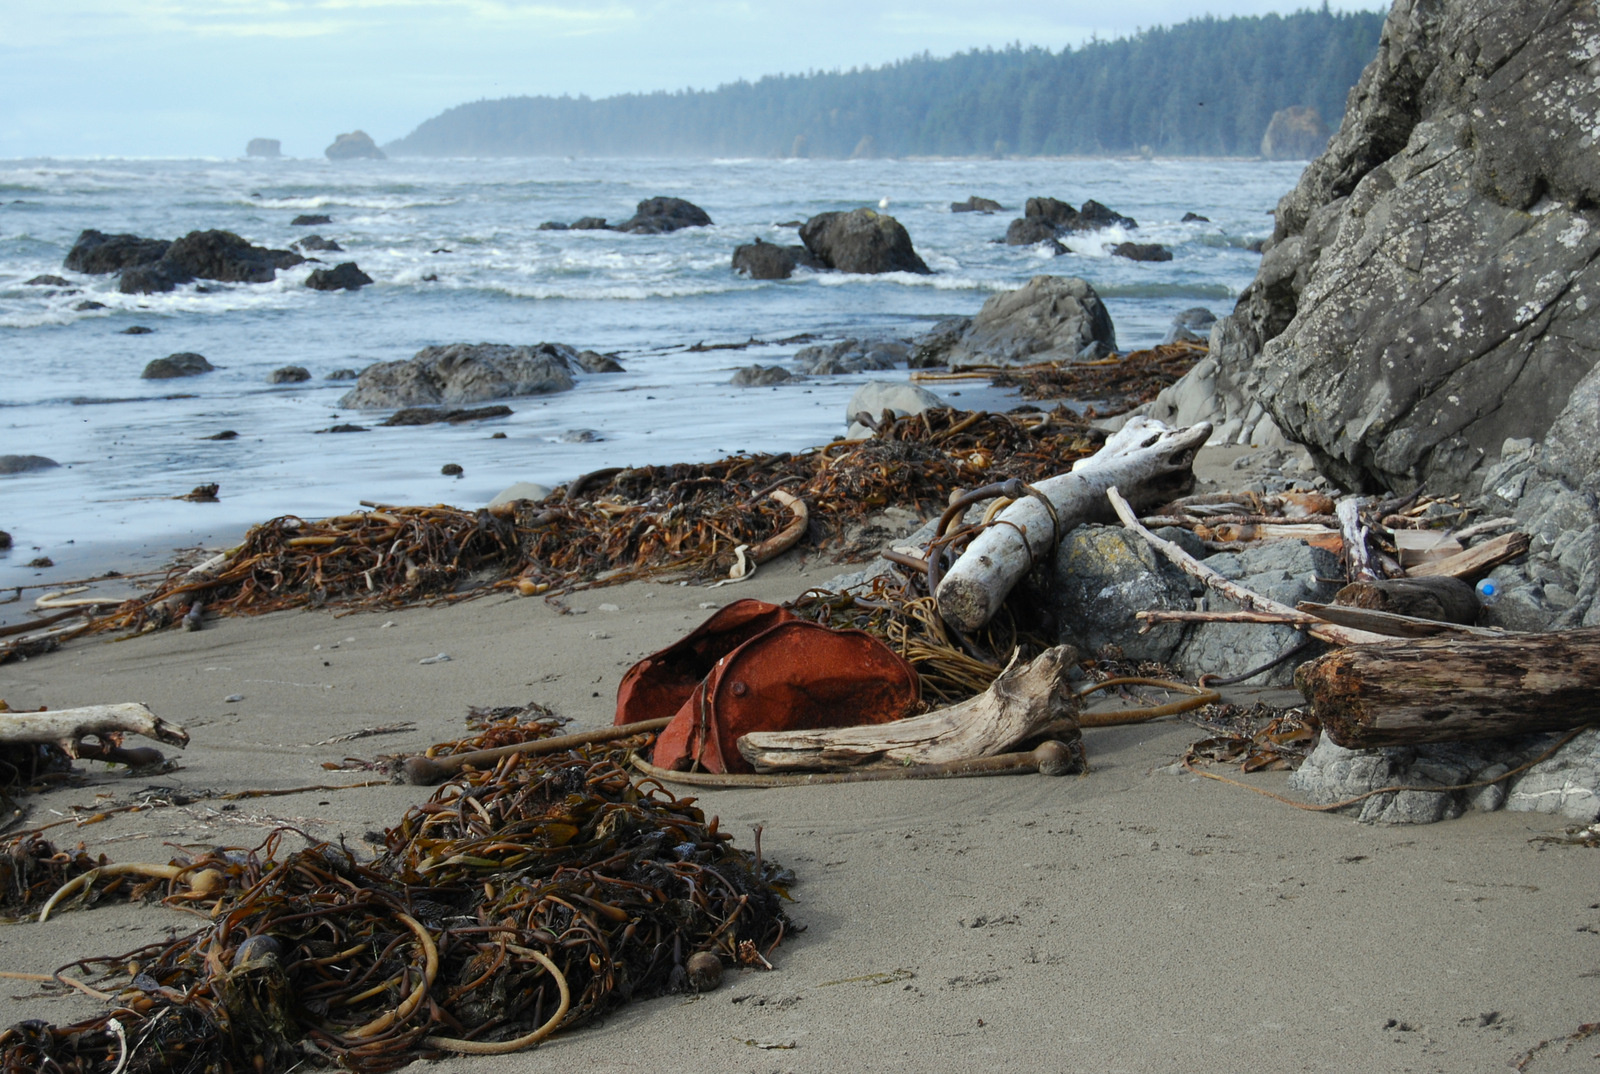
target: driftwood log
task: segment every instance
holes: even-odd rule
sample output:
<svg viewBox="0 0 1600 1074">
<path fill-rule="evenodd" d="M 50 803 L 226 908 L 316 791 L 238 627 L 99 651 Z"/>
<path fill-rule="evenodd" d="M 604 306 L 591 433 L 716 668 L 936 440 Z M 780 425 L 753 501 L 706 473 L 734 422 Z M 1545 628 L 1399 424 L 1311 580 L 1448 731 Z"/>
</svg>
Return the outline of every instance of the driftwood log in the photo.
<svg viewBox="0 0 1600 1074">
<path fill-rule="evenodd" d="M 1066 674 L 1078 657 L 1071 646 L 1056 646 L 1025 665 L 1008 667 L 982 695 L 921 716 L 879 725 L 783 732 L 752 732 L 737 741 L 740 752 L 759 772 L 923 765 L 962 761 L 997 754 L 1057 721 L 1069 721 L 1066 734 L 1057 726 L 1054 737 L 1064 740 L 1075 728 L 1069 724 L 1078 711 L 1079 701 L 1066 682 Z"/>
<path fill-rule="evenodd" d="M 1531 540 L 1528 534 L 1521 532 L 1512 532 L 1482 543 L 1446 558 L 1419 565 L 1407 571 L 1408 577 L 1447 576 L 1466 579 L 1480 576 L 1496 566 L 1524 554 L 1530 546 Z"/>
<path fill-rule="evenodd" d="M 1502 638 L 1442 638 L 1379 646 L 1353 646 L 1327 654 L 1298 668 L 1295 680 L 1333 743 L 1348 748 L 1369 748 L 1472 739 L 1568 729 L 1600 721 L 1600 628 L 1563 632 L 1515 635 Z"/>
<path fill-rule="evenodd" d="M 1338 590 L 1333 599 L 1334 604 L 1444 622 L 1470 625 L 1476 622 L 1480 605 L 1473 587 L 1459 578 L 1445 575 L 1356 581 Z"/>
<path fill-rule="evenodd" d="M 102 739 L 112 733 L 137 734 L 182 748 L 188 744 L 189 736 L 183 728 L 162 719 L 144 705 L 137 703 L 121 703 L 42 712 L 0 712 L 0 743 L 40 743 L 57 745 L 72 758 L 82 757 L 81 740 L 88 735 Z"/>
<path fill-rule="evenodd" d="M 1048 559 L 1063 534 L 1079 524 L 1112 519 L 1104 494 L 1113 486 L 1123 488 L 1134 503 L 1146 509 L 1164 503 L 1193 487 L 1193 457 L 1212 432 L 1209 422 L 1176 431 L 1152 419 L 1135 418 L 1108 439 L 1097 453 L 1078 462 L 1071 472 L 1042 480 L 1035 488 L 1051 505 L 1048 509 L 1036 496 L 1018 500 L 1002 512 L 990 527 L 974 539 L 941 581 L 936 594 L 938 609 L 946 621 L 962 631 L 977 630 L 991 619 L 1012 589 L 1036 563 Z"/>
</svg>

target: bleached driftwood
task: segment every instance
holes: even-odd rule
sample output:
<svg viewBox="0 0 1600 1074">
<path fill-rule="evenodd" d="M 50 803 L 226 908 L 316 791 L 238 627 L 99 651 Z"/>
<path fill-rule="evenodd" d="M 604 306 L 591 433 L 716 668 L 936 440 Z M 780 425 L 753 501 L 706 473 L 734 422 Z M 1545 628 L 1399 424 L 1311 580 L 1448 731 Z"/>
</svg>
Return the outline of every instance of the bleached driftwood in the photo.
<svg viewBox="0 0 1600 1074">
<path fill-rule="evenodd" d="M 1137 417 L 1111 436 L 1096 454 L 1078 461 L 1070 472 L 1040 481 L 1035 489 L 1052 504 L 1053 511 L 1033 496 L 1015 502 L 969 545 L 937 587 L 937 607 L 946 621 L 962 631 L 976 630 L 991 619 L 1010 592 L 1035 563 L 1048 557 L 1063 534 L 1080 524 L 1111 519 L 1104 493 L 1113 486 L 1127 489 L 1135 503 L 1147 509 L 1167 502 L 1192 487 L 1194 455 L 1212 433 L 1209 422 L 1174 431 L 1159 421 Z"/>
<path fill-rule="evenodd" d="M 966 701 L 920 716 L 885 724 L 785 732 L 753 732 L 738 739 L 738 750 L 760 772 L 920 765 L 967 760 L 997 754 L 1058 720 L 1070 719 L 1078 712 L 1079 702 L 1066 683 L 1066 673 L 1078 657 L 1070 645 L 1051 648 L 1026 665 L 1008 667 L 984 693 Z"/>
<path fill-rule="evenodd" d="M 1529 535 L 1522 532 L 1512 532 L 1493 539 L 1446 558 L 1419 565 L 1405 572 L 1411 577 L 1446 576 L 1465 578 L 1478 576 L 1498 565 L 1526 553 L 1531 543 Z"/>
<path fill-rule="evenodd" d="M 1256 593 L 1228 579 L 1191 556 L 1175 544 L 1158 537 L 1141 524 L 1135 512 L 1114 486 L 1105 493 L 1124 525 L 1141 536 L 1170 561 L 1186 573 L 1202 582 L 1209 588 L 1248 611 L 1276 614 L 1292 622 L 1304 613 Z M 1381 643 L 1396 640 L 1379 634 L 1324 623 L 1305 625 L 1306 632 L 1317 639 L 1338 645 Z"/>
<path fill-rule="evenodd" d="M 1351 496 L 1340 500 L 1336 506 L 1336 516 L 1339 520 L 1343 544 L 1342 558 L 1347 578 L 1354 582 L 1372 580 L 1381 577 L 1372 565 L 1368 542 L 1369 530 L 1360 518 L 1361 497 Z"/>
<path fill-rule="evenodd" d="M 110 733 L 138 734 L 181 748 L 187 745 L 190 737 L 182 727 L 164 720 L 140 703 L 122 703 L 42 712 L 0 712 L 0 743 L 43 743 L 57 745 L 72 758 L 80 757 L 80 742 L 86 735 L 101 738 Z"/>
</svg>

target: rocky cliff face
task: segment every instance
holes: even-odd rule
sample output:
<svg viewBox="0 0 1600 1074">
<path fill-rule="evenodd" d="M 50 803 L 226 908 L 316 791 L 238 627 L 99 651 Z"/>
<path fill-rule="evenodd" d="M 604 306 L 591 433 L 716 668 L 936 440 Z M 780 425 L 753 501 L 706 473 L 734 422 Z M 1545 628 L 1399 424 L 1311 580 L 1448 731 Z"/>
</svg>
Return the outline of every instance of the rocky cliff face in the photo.
<svg viewBox="0 0 1600 1074">
<path fill-rule="evenodd" d="M 1531 602 L 1517 616 L 1525 625 L 1584 617 L 1592 600 L 1597 510 L 1592 477 L 1600 448 L 1600 278 L 1600 15 L 1593 0 L 1511 5 L 1494 0 L 1396 0 L 1377 54 L 1352 92 L 1341 131 L 1278 206 L 1275 231 L 1256 279 L 1212 336 L 1212 357 L 1159 401 L 1156 417 L 1216 420 L 1223 440 L 1270 443 L 1279 431 L 1309 447 L 1322 471 L 1347 488 L 1477 492 L 1493 470 L 1490 491 L 1544 538 L 1534 548 L 1548 557 L 1558 537 L 1562 555 L 1521 580 Z"/>
</svg>

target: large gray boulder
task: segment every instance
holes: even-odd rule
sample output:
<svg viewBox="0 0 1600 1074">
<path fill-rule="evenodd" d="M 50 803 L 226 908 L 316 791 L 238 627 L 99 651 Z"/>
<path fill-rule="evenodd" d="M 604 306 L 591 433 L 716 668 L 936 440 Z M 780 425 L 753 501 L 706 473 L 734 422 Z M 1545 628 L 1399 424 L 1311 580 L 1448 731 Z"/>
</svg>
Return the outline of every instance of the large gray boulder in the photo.
<svg viewBox="0 0 1600 1074">
<path fill-rule="evenodd" d="M 1153 550 L 1146 540 L 1121 526 L 1081 525 L 1067 533 L 1058 546 L 1050 569 L 1049 607 L 1057 622 L 1057 644 L 1072 644 L 1085 654 L 1094 654 L 1111 644 L 1129 660 L 1168 662 L 1185 639 L 1184 627 L 1166 623 L 1141 634 L 1135 611 L 1186 609 L 1194 607 L 1187 576 Z"/>
<path fill-rule="evenodd" d="M 1311 450 L 1321 470 L 1346 488 L 1407 490 L 1422 482 L 1435 493 L 1471 489 L 1507 438 L 1544 438 L 1600 355 L 1600 161 L 1592 132 L 1600 128 L 1600 90 L 1590 70 L 1600 23 L 1594 4 L 1563 0 L 1540 7 L 1487 0 L 1397 0 L 1387 21 L 1378 52 L 1354 89 L 1340 132 L 1278 206 L 1275 229 L 1255 280 L 1212 337 L 1213 421 L 1239 420 L 1241 436 L 1263 417 Z"/>
<path fill-rule="evenodd" d="M 543 343 L 532 347 L 485 343 L 433 346 L 422 349 L 410 360 L 372 364 L 360 373 L 356 386 L 339 399 L 340 408 L 377 409 L 445 404 L 468 404 L 487 400 L 570 390 L 574 385 L 572 367 L 578 353 L 567 345 Z"/>
<path fill-rule="evenodd" d="M 149 361 L 141 373 L 141 379 L 172 379 L 199 375 L 207 372 L 214 371 L 215 367 L 202 355 L 192 352 L 182 352 Z"/>
<path fill-rule="evenodd" d="M 901 271 L 928 275 L 931 271 L 916 252 L 905 228 L 894 217 L 863 208 L 847 212 L 826 212 L 810 218 L 800 229 L 800 236 L 806 248 L 824 265 L 842 272 L 872 274 Z"/>
<path fill-rule="evenodd" d="M 0 475 L 11 475 L 38 471 L 57 467 L 61 465 L 54 460 L 44 456 L 34 455 L 6 454 L 0 456 Z M 9 547 L 9 542 L 0 544 L 0 548 Z"/>
<path fill-rule="evenodd" d="M 763 280 L 788 279 L 800 265 L 815 269 L 828 267 L 821 262 L 803 245 L 782 245 L 766 242 L 758 237 L 754 243 L 741 245 L 735 248 L 732 258 L 732 267 L 734 271 L 752 279 Z"/>
<path fill-rule="evenodd" d="M 1008 364 L 1075 359 L 1088 347 L 1098 343 L 1115 351 L 1116 339 L 1110 315 L 1092 286 L 1080 277 L 1035 276 L 1022 288 L 997 294 L 988 299 L 958 340 L 943 353 L 946 363 L 989 362 Z"/>
<path fill-rule="evenodd" d="M 940 396 L 917 385 L 905 382 L 871 381 L 857 389 L 847 404 L 845 416 L 847 422 L 854 422 L 856 415 L 865 412 L 876 421 L 885 409 L 891 411 L 897 416 L 905 416 L 948 405 Z"/>
</svg>

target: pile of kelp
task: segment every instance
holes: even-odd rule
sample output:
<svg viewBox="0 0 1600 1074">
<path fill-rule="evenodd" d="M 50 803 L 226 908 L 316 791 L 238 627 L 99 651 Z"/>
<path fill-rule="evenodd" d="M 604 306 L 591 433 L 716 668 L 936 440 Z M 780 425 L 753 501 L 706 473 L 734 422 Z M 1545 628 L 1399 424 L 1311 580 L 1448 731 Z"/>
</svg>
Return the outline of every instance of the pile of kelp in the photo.
<svg viewBox="0 0 1600 1074">
<path fill-rule="evenodd" d="M 128 896 L 165 882 L 169 900 L 209 907 L 210 923 L 184 938 L 64 966 L 58 975 L 84 991 L 103 990 L 115 1008 L 87 1022 L 59 1027 L 31 1020 L 0 1033 L 0 1073 L 98 1074 L 280 1072 L 310 1066 L 386 1072 L 428 1055 L 509 1053 L 591 1020 L 621 1003 L 687 989 L 701 964 L 762 966 L 791 925 L 781 907 L 787 873 L 740 849 L 689 800 L 628 777 L 625 743 L 537 757 L 516 755 L 446 785 L 385 834 L 386 853 L 364 862 L 343 846 L 325 843 L 283 854 L 284 829 L 254 851 L 221 850 L 149 870 L 155 881 L 96 862 L 83 853 L 57 853 L 36 836 L 0 857 L 13 865 L 5 894 L 12 907 L 38 905 L 54 887 L 74 876 L 98 898 Z M 446 752 L 548 735 L 555 722 L 538 718 L 513 728 L 502 721 Z"/>
<path fill-rule="evenodd" d="M 1067 399 L 1091 402 L 1085 416 L 1093 417 L 1119 414 L 1151 400 L 1164 388 L 1176 382 L 1209 352 L 1204 343 L 1178 342 L 1101 360 L 1086 362 L 1061 362 L 1019 367 L 995 373 L 991 382 L 995 387 L 1018 387 L 1025 398 L 1039 400 Z"/>
<path fill-rule="evenodd" d="M 1096 448 L 1102 437 L 1066 409 L 1048 414 L 1009 415 L 941 409 L 882 421 L 872 439 L 838 442 L 797 454 L 737 455 L 713 462 L 610 470 L 583 476 L 537 503 L 522 502 L 505 512 L 468 512 L 446 507 L 375 507 L 369 511 L 315 521 L 285 516 L 257 526 L 225 560 L 197 572 L 176 573 L 153 592 L 96 621 L 96 629 L 145 630 L 168 625 L 202 607 L 205 614 L 254 614 L 301 606 L 396 606 L 481 593 L 500 586 L 534 594 L 662 575 L 702 579 L 725 576 L 739 559 L 739 547 L 753 548 L 781 533 L 798 515 L 772 494 L 783 490 L 804 504 L 808 518 L 800 546 L 850 560 L 877 550 L 849 541 L 865 519 L 893 505 L 926 515 L 942 511 L 952 492 L 1014 477 L 1031 482 L 1063 471 Z"/>
</svg>

